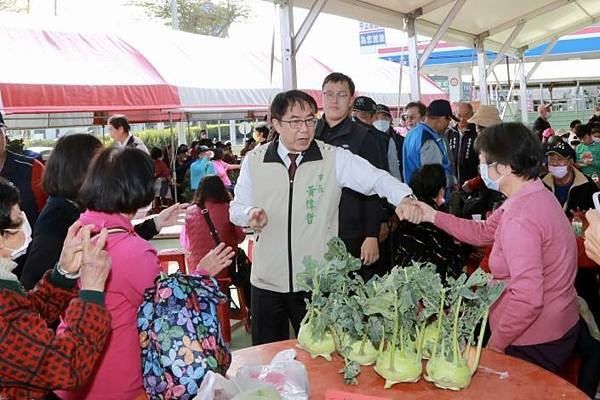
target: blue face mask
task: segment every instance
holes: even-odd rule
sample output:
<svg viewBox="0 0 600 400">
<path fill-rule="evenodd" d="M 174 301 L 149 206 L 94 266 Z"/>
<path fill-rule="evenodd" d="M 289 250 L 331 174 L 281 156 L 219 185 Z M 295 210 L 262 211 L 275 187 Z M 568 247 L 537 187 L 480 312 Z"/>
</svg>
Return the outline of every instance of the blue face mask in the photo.
<svg viewBox="0 0 600 400">
<path fill-rule="evenodd" d="M 480 164 L 479 167 L 480 174 L 482 179 L 487 187 L 492 190 L 499 191 L 499 184 L 501 180 L 506 176 L 502 175 L 499 179 L 495 181 L 490 178 L 489 175 L 489 165 L 487 164 Z M 492 163 L 491 165 L 492 165 L 496 163 Z"/>
</svg>

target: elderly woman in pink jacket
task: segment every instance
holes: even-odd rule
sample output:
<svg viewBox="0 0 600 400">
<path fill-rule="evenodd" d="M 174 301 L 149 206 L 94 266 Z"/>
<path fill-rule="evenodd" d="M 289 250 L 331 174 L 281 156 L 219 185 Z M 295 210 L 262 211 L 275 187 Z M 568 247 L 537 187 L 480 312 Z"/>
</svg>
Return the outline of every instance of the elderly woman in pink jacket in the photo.
<svg viewBox="0 0 600 400">
<path fill-rule="evenodd" d="M 144 291 L 153 285 L 154 280 L 161 270 L 155 248 L 135 233 L 131 221 L 138 209 L 150 204 L 154 197 L 153 185 L 154 171 L 152 159 L 139 149 L 110 147 L 102 151 L 95 159 L 88 172 L 80 192 L 79 200 L 87 210 L 80 217 L 81 224 L 94 226 L 96 231 L 106 228 L 109 232 L 105 247 L 112 261 L 112 271 L 107 281 L 105 302 L 112 319 L 112 325 L 105 349 L 95 372 L 84 389 L 77 391 L 61 391 L 56 393 L 63 399 L 116 400 L 134 399 L 144 395 L 142 380 L 140 346 L 137 328 L 137 310 L 142 302 Z M 224 260 L 233 255 L 231 248 L 218 262 L 200 262 L 199 266 L 216 274 L 229 263 Z M 61 324 L 59 330 L 66 328 Z"/>
<path fill-rule="evenodd" d="M 490 315 L 491 336 L 488 343 L 488 348 L 530 361 L 554 372 L 558 371 L 573 350 L 577 339 L 579 320 L 574 283 L 577 267 L 577 244 L 569 222 L 552 192 L 548 191 L 538 177 L 542 158 L 541 142 L 521 123 L 503 123 L 485 129 L 477 138 L 476 147 L 480 153 L 480 174 L 487 187 L 501 192 L 507 196 L 505 203 L 484 222 L 465 220 L 435 210 L 424 203 L 420 203 L 425 221 L 433 223 L 460 241 L 477 246 L 493 246 L 489 262 L 491 273 L 496 280 L 505 282 L 505 291 L 492 309 Z"/>
</svg>

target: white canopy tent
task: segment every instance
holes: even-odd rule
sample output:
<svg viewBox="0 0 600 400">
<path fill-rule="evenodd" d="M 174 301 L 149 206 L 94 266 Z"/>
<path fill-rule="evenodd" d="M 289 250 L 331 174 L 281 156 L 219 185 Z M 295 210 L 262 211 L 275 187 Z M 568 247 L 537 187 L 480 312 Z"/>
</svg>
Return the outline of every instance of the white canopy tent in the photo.
<svg viewBox="0 0 600 400">
<path fill-rule="evenodd" d="M 159 35 L 150 35 L 143 33 L 124 33 L 125 40 L 138 50 L 155 67 L 166 82 L 178 88 L 182 108 L 193 109 L 197 112 L 203 109 L 235 108 L 246 107 L 250 104 L 255 108 L 267 109 L 275 95 L 284 87 L 282 80 L 282 64 L 279 55 L 272 55 L 266 50 L 256 50 L 243 47 L 238 43 L 230 40 L 191 34 L 179 31 L 165 30 Z M 318 59 L 310 55 L 303 54 L 298 57 L 298 74 L 297 87 L 312 94 L 321 107 L 321 85 L 325 76 L 334 71 L 344 72 L 354 79 L 358 94 L 372 97 L 377 102 L 392 106 L 409 102 L 410 82 L 408 71 L 395 63 L 356 54 L 340 59 Z M 434 82 L 421 75 L 420 83 L 425 101 L 447 97 L 446 93 Z M 165 57 L 165 49 L 168 49 L 169 57 Z"/>
<path fill-rule="evenodd" d="M 19 62 L 6 64 L 0 77 L 0 109 L 4 111 L 13 128 L 81 126 L 106 123 L 106 117 L 113 113 L 125 112 L 133 122 L 181 120 L 181 112 L 193 113 L 190 119 L 224 119 L 241 118 L 256 112 L 265 113 L 275 95 L 283 89 L 281 60 L 266 50 L 257 51 L 234 41 L 192 34 L 161 27 L 138 26 L 117 31 L 95 26 L 84 26 L 83 21 L 72 21 L 66 18 L 0 13 L 0 43 L 6 52 L 18 58 Z M 409 102 L 410 84 L 406 69 L 395 63 L 377 59 L 366 59 L 358 54 L 339 60 L 320 60 L 306 54 L 298 58 L 300 68 L 298 87 L 309 92 L 321 103 L 320 88 L 326 75 L 334 71 L 343 71 L 356 79 L 357 93 L 372 96 L 377 102 L 392 106 Z M 420 77 L 424 98 L 428 101 L 438 98 L 447 98 L 446 93 L 428 78 Z"/>
<path fill-rule="evenodd" d="M 419 72 L 440 39 L 477 48 L 478 66 L 483 73 L 479 75 L 480 102 L 488 104 L 487 76 L 496 73 L 494 67 L 508 55 L 518 59 L 521 64 L 519 70 L 520 86 L 523 90 L 526 85 L 526 75 L 523 63 L 523 51 L 549 41 L 547 54 L 559 37 L 600 21 L 600 0 L 506 0 L 499 2 L 495 0 L 285 0 L 271 0 L 280 5 L 280 21 L 282 37 L 282 52 L 285 56 L 284 83 L 285 87 L 294 87 L 296 83 L 294 65 L 296 53 L 320 12 L 353 18 L 387 27 L 405 30 L 409 38 L 409 67 L 411 79 L 411 96 L 416 99 L 421 97 Z M 293 6 L 311 9 L 304 22 L 296 32 L 293 26 Z M 417 34 L 433 37 L 430 44 L 420 55 L 417 50 Z M 494 60 L 486 60 L 485 48 L 499 52 Z M 527 121 L 526 108 L 522 103 L 522 119 Z M 538 62 L 543 61 L 543 55 Z"/>
</svg>

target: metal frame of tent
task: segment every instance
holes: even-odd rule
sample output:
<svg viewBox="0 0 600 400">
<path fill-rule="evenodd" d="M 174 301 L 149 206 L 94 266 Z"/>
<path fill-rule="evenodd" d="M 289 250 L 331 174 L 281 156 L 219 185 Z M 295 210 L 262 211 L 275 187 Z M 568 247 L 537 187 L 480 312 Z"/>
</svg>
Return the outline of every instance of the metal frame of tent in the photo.
<svg viewBox="0 0 600 400">
<path fill-rule="evenodd" d="M 519 89 L 525 91 L 527 79 L 552 50 L 559 37 L 600 21 L 600 2 L 593 0 L 505 0 L 500 7 L 496 0 L 412 0 L 402 1 L 380 0 L 270 0 L 279 6 L 284 89 L 296 88 L 296 55 L 314 23 L 321 12 L 352 18 L 380 25 L 403 30 L 408 34 L 408 65 L 411 83 L 411 98 L 420 99 L 419 72 L 441 39 L 466 45 L 476 50 L 479 70 L 479 99 L 482 104 L 489 104 L 488 75 L 494 75 L 494 68 L 508 56 L 518 61 Z M 546 48 L 529 72 L 525 71 L 524 51 L 547 42 Z M 299 29 L 295 31 L 293 21 L 293 6 L 310 9 Z M 417 31 L 432 38 L 426 49 L 419 55 L 417 44 Z M 526 96 L 520 96 L 521 117 L 523 122 L 527 121 Z M 497 55 L 493 60 L 487 61 L 486 48 L 497 50 Z"/>
</svg>

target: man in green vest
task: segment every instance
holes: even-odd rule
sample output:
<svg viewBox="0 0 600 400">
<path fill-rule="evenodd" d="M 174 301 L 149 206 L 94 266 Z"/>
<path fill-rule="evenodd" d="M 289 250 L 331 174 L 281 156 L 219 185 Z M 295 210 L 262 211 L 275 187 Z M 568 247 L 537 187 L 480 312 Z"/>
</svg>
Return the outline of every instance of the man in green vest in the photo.
<svg viewBox="0 0 600 400">
<path fill-rule="evenodd" d="M 365 195 L 379 195 L 398 208 L 399 215 L 412 222 L 420 223 L 422 213 L 415 205 L 410 188 L 384 171 L 373 167 L 369 162 L 345 149 L 329 145 L 314 139 L 316 122 L 317 104 L 311 96 L 301 91 L 291 90 L 277 95 L 270 106 L 271 122 L 278 135 L 277 139 L 248 153 L 244 161 L 235 189 L 235 197 L 230 206 L 230 218 L 233 223 L 240 226 L 249 226 L 256 231 L 251 279 L 252 287 L 252 337 L 254 345 L 288 339 L 290 322 L 297 335 L 301 321 L 306 313 L 306 293 L 299 290 L 295 276 L 304 269 L 302 261 L 306 255 L 319 259 L 325 254 L 327 241 L 338 234 L 338 212 L 342 188 L 346 187 Z"/>
</svg>

